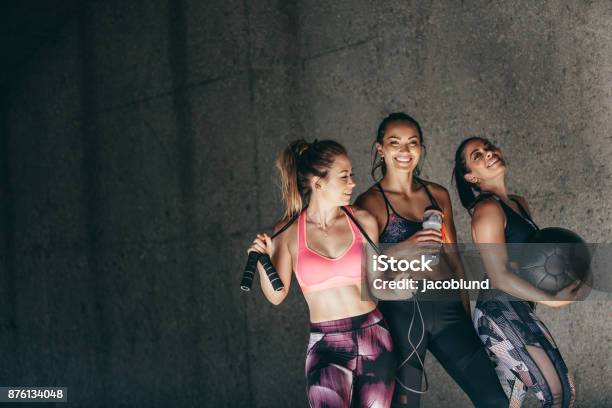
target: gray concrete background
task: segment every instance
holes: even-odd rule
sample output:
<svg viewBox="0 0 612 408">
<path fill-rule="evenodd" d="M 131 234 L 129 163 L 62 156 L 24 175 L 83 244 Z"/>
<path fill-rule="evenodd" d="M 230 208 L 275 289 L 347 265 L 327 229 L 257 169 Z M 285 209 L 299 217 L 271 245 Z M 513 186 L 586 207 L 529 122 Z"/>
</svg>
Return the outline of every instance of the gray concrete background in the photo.
<svg viewBox="0 0 612 408">
<path fill-rule="evenodd" d="M 295 281 L 289 298 L 278 308 L 268 304 L 258 290 L 246 295 L 237 289 L 247 244 L 256 232 L 270 229 L 281 210 L 273 166 L 274 153 L 297 137 L 337 139 L 349 147 L 360 192 L 369 186 L 370 149 L 378 122 L 390 111 L 405 110 L 421 121 L 428 150 L 423 174 L 451 190 L 460 239 L 469 240 L 469 221 L 450 184 L 453 153 L 460 140 L 469 135 L 486 135 L 501 145 L 511 165 L 511 190 L 527 197 L 539 225 L 570 227 L 592 242 L 612 242 L 612 4 L 608 1 L 464 1 L 214 1 L 170 0 L 166 2 L 84 2 L 78 14 L 20 70 L 4 97 L 0 119 L 0 258 L 0 384 L 69 386 L 70 406 L 169 406 L 306 407 L 303 359 L 307 340 L 307 309 Z M 611 303 L 599 300 L 557 309 L 540 308 L 540 315 L 554 334 L 577 385 L 577 407 L 611 407 Z M 426 362 L 432 388 L 422 407 L 468 407 L 467 399 L 430 355 Z M 538 406 L 533 397 L 526 406 Z"/>
</svg>

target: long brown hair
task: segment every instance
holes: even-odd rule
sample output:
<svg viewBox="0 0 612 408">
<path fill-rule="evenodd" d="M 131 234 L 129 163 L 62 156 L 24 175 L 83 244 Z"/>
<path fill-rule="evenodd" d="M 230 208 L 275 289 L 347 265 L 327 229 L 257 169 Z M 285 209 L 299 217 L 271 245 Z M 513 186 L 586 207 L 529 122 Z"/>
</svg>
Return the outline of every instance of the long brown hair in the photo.
<svg viewBox="0 0 612 408">
<path fill-rule="evenodd" d="M 466 161 L 465 152 L 465 148 L 468 143 L 475 140 L 478 140 L 484 143 L 488 148 L 493 145 L 489 140 L 483 137 L 475 136 L 464 139 L 458 147 L 455 154 L 455 163 L 453 172 L 453 176 L 459 197 L 463 207 L 467 209 L 470 214 L 472 214 L 473 208 L 480 198 L 482 193 L 478 185 L 469 182 L 465 179 L 465 175 L 469 172 Z"/>
<path fill-rule="evenodd" d="M 396 112 L 390 114 L 382 120 L 378 127 L 375 140 L 372 146 L 372 163 L 371 176 L 375 181 L 379 181 L 376 177 L 376 170 L 380 167 L 383 178 L 387 171 L 385 162 L 377 155 L 376 144 L 378 143 L 382 145 L 385 133 L 388 126 L 392 123 L 403 122 L 416 128 L 419 136 L 419 140 L 422 146 L 424 152 L 425 152 L 425 148 L 421 126 L 413 117 L 403 112 Z M 420 174 L 420 166 L 417 166 L 414 171 L 414 175 L 418 177 Z M 420 162 L 425 158 L 422 156 Z"/>
</svg>

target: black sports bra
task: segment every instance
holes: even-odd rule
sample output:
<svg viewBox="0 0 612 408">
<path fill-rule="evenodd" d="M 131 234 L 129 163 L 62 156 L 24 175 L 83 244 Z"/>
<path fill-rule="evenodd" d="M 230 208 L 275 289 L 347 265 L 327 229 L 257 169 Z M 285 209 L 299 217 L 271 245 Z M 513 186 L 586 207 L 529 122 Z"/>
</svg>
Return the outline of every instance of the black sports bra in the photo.
<svg viewBox="0 0 612 408">
<path fill-rule="evenodd" d="M 387 221 L 379 237 L 379 242 L 384 243 L 395 243 L 403 241 L 407 239 L 417 232 L 422 229 L 422 221 L 411 220 L 403 217 L 396 212 L 386 196 L 382 187 L 378 181 L 375 185 L 381 193 L 385 202 L 387 215 Z M 440 208 L 437 202 L 429 190 L 424 182 L 417 178 L 416 180 L 424 187 L 432 207 Z"/>
</svg>

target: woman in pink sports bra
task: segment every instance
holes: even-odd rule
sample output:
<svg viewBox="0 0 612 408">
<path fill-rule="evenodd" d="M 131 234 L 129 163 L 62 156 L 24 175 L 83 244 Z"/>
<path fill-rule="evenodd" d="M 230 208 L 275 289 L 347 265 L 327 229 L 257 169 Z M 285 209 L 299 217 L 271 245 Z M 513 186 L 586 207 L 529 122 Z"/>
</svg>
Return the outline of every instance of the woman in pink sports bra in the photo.
<svg viewBox="0 0 612 408">
<path fill-rule="evenodd" d="M 310 339 L 306 354 L 306 368 L 308 402 L 311 407 L 389 407 L 393 396 L 395 360 L 391 337 L 382 316 L 367 293 L 361 291 L 362 254 L 366 241 L 359 229 L 341 207 L 350 212 L 370 238 L 375 241 L 379 238 L 376 219 L 366 211 L 349 205 L 355 184 L 352 177 L 352 164 L 343 146 L 331 140 L 307 142 L 302 139 L 292 142 L 279 156 L 276 163 L 280 175 L 285 211 L 283 219 L 276 227 L 276 231 L 297 215 L 297 220 L 273 241 L 265 234 L 259 234 L 248 250 L 269 254 L 285 289 L 275 292 L 262 267 L 258 265 L 262 290 L 266 298 L 277 306 L 287 297 L 293 270 L 309 307 L 310 317 Z"/>
</svg>

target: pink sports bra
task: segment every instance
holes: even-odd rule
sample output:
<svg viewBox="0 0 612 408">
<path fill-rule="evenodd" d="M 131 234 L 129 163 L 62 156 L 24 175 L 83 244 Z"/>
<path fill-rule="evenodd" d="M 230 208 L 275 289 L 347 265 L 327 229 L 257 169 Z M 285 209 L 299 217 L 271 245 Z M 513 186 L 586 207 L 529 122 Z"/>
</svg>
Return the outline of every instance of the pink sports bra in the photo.
<svg viewBox="0 0 612 408">
<path fill-rule="evenodd" d="M 303 293 L 307 293 L 335 287 L 361 283 L 361 275 L 363 248 L 363 240 L 360 231 L 351 221 L 346 213 L 345 216 L 351 228 L 353 237 L 352 242 L 344 254 L 336 258 L 329 258 L 319 254 L 309 248 L 307 243 L 305 210 L 301 212 L 298 221 L 298 249 L 296 265 L 296 276 Z M 350 207 L 346 207 L 350 212 L 355 215 Z"/>
</svg>

